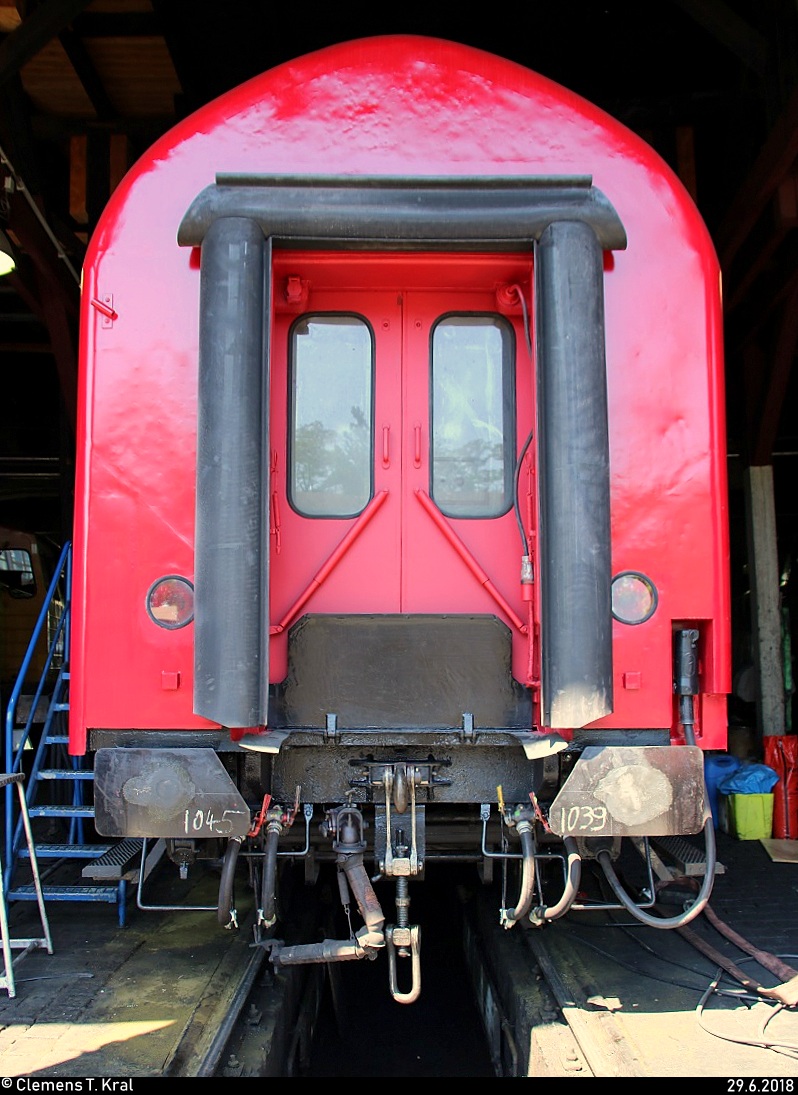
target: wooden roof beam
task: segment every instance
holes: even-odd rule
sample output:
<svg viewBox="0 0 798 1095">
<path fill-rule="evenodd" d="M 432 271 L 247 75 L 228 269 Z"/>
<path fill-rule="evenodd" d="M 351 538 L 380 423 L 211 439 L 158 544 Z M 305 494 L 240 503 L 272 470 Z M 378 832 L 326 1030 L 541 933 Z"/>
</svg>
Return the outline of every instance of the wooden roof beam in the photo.
<svg viewBox="0 0 798 1095">
<path fill-rule="evenodd" d="M 748 67 L 762 78 L 767 78 L 770 62 L 770 50 L 768 40 L 721 0 L 671 0 L 684 11 Z"/>
<path fill-rule="evenodd" d="M 792 93 L 786 107 L 774 126 L 752 168 L 733 200 L 716 235 L 719 255 L 725 278 L 729 278 L 734 260 L 751 231 L 787 176 L 793 171 L 798 152 L 798 86 Z"/>
<path fill-rule="evenodd" d="M 0 86 L 19 72 L 23 65 L 34 56 L 52 39 L 57 36 L 68 27 L 74 17 L 80 13 L 88 4 L 90 0 L 46 0 L 26 17 L 16 30 L 12 31 L 0 45 Z"/>
<path fill-rule="evenodd" d="M 791 279 L 788 295 L 783 309 L 769 374 L 760 385 L 760 395 L 755 414 L 748 423 L 750 463 L 756 466 L 771 464 L 791 371 L 798 347 L 798 272 Z"/>
</svg>

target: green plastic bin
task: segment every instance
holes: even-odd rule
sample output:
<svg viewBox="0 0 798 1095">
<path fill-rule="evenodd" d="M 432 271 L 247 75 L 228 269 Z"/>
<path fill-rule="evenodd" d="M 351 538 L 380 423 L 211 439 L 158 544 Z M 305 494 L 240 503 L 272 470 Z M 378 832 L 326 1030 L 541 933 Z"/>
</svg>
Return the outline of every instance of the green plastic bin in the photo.
<svg viewBox="0 0 798 1095">
<path fill-rule="evenodd" d="M 774 793 L 759 794 L 732 794 L 728 796 L 728 811 L 731 835 L 740 840 L 768 839 L 772 834 Z"/>
</svg>

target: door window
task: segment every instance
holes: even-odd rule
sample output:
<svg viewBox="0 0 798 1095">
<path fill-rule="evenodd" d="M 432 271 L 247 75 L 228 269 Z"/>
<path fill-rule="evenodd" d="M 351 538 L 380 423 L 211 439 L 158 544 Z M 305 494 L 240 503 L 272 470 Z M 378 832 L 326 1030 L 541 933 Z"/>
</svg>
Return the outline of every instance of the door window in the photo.
<svg viewBox="0 0 798 1095">
<path fill-rule="evenodd" d="M 514 430 L 513 398 L 514 342 L 512 329 L 502 317 L 486 315 L 451 315 L 443 318 L 435 325 L 432 337 L 431 383 L 432 435 L 430 479 L 432 497 L 445 515 L 462 518 L 491 518 L 505 514 L 512 504 L 512 485 Z"/>
<path fill-rule="evenodd" d="M 373 335 L 365 320 L 356 315 L 328 315 L 302 316 L 291 329 L 290 358 L 292 404 L 289 441 L 289 501 L 301 515 L 313 517 L 350 517 L 362 512 L 372 495 L 373 371 Z"/>
</svg>

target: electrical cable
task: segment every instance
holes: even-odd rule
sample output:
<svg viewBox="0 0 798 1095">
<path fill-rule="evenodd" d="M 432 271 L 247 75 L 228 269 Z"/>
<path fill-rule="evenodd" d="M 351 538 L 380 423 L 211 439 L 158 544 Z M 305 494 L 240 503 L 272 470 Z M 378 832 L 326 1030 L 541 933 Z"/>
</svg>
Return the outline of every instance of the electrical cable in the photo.
<svg viewBox="0 0 798 1095">
<path fill-rule="evenodd" d="M 569 938 L 582 945 L 631 973 L 665 984 L 691 991 L 701 991 L 700 986 L 650 972 L 635 964 L 627 961 L 580 936 L 569 932 Z M 760 999 L 745 993 L 744 990 L 722 990 L 722 995 L 730 995 L 736 998 L 746 995 L 753 999 Z M 685 966 L 678 966 L 687 972 L 695 974 L 697 978 L 702 976 L 700 972 Z M 663 962 L 667 961 L 671 967 L 679 965 L 657 955 L 652 951 L 653 956 Z"/>
<path fill-rule="evenodd" d="M 704 833 L 706 853 L 704 880 L 697 896 L 692 905 L 678 916 L 663 918 L 649 914 L 637 906 L 626 893 L 613 867 L 611 856 L 605 848 L 597 852 L 596 857 L 616 897 L 631 915 L 648 926 L 665 930 L 684 926 L 701 913 L 708 902 L 713 887 L 716 855 L 714 823 L 710 813 L 704 825 Z"/>
<path fill-rule="evenodd" d="M 770 1039 L 765 1035 L 768 1024 L 784 1009 L 793 1010 L 788 1002 L 748 991 L 720 987 L 724 972 L 728 975 L 730 971 L 719 965 L 710 985 L 703 991 L 695 1008 L 696 1020 L 707 1034 L 736 1044 L 772 1050 L 791 1059 L 798 1056 L 798 1043 L 780 1039 Z M 760 1004 L 769 1005 L 756 1037 L 738 1037 L 712 1029 L 705 1021 L 707 1001 L 714 995 L 735 1000 L 750 1010 Z M 734 943 L 740 949 L 749 951 L 747 957 L 741 959 L 740 963 L 755 962 L 774 975 L 793 970 L 782 964 L 782 960 L 797 957 L 793 955 L 769 955 L 754 947 L 737 934 L 727 931 L 725 939 Z M 676 980 L 655 976 L 624 962 L 616 956 L 607 954 L 590 942 L 577 936 L 573 936 L 575 942 L 583 944 L 630 971 L 660 982 L 693 991 L 695 987 Z M 672 924 L 678 918 L 658 919 L 647 915 L 644 921 L 637 914 L 642 910 L 630 908 L 629 898 L 621 904 L 641 923 L 654 927 Z M 613 892 L 619 897 L 620 881 L 613 871 L 608 875 L 604 864 L 601 864 L 605 877 L 602 882 L 609 883 Z M 632 934 L 629 928 L 636 928 L 637 924 L 624 925 L 612 920 L 611 925 L 620 927 L 641 946 L 656 956 L 656 952 Z M 712 913 L 705 918 L 710 925 L 722 934 L 721 927 L 728 927 Z M 675 925 L 679 934 L 689 942 L 696 932 L 687 933 L 682 930 L 688 921 Z M 758 983 L 746 978 L 734 963 L 733 968 L 756 987 Z M 690 909 L 692 920 L 696 915 L 696 903 Z M 706 912 L 709 904 L 705 901 L 699 912 Z M 763 965 L 762 956 L 769 960 Z"/>
<path fill-rule="evenodd" d="M 514 509 L 523 547 L 523 554 L 527 557 L 530 553 L 528 540 L 520 511 L 519 494 L 520 477 L 524 459 L 534 436 L 534 426 L 530 431 L 521 449 L 516 465 L 514 479 Z M 533 359 L 528 310 L 522 289 L 518 284 L 511 287 L 515 290 L 521 305 L 523 316 L 523 326 L 530 363 Z"/>
<path fill-rule="evenodd" d="M 704 1020 L 705 1008 L 707 1002 L 713 994 L 717 994 L 717 987 L 722 971 L 718 970 L 716 976 L 702 995 L 696 1007 L 696 1017 L 701 1029 L 713 1037 L 736 1044 L 772 1050 L 790 1058 L 798 1057 L 798 1043 L 764 1040 L 764 1030 L 772 1018 L 786 1007 L 780 1003 L 772 1004 L 770 1013 L 765 1019 L 760 1029 L 763 1035 L 761 1039 L 740 1038 L 711 1029 Z M 767 1003 L 767 1001 L 759 997 L 755 1003 Z"/>
<path fill-rule="evenodd" d="M 697 1021 L 704 1031 L 714 1037 L 737 1044 L 773 1050 L 791 1058 L 794 1054 L 798 1055 L 798 1043 L 766 1038 L 765 1032 L 768 1025 L 780 1012 L 787 1009 L 783 1002 L 771 1001 L 742 989 L 725 988 L 721 987 L 725 970 L 718 968 L 708 987 L 703 990 L 695 1009 Z M 769 1009 L 761 1024 L 758 1038 L 737 1037 L 712 1029 L 704 1019 L 707 1001 L 714 995 L 752 1006 L 765 1003 Z M 623 960 L 615 953 L 611 953 L 570 930 L 569 939 L 593 951 L 602 957 L 637 976 L 693 992 L 699 990 L 696 985 L 652 973 L 637 965 Z M 631 939 L 658 958 L 655 952 L 629 932 Z M 696 970 L 681 966 L 685 971 L 698 974 Z M 679 965 L 668 958 L 670 966 Z M 757 961 L 751 957 L 740 961 Z M 796 957 L 782 954 L 781 958 Z"/>
</svg>

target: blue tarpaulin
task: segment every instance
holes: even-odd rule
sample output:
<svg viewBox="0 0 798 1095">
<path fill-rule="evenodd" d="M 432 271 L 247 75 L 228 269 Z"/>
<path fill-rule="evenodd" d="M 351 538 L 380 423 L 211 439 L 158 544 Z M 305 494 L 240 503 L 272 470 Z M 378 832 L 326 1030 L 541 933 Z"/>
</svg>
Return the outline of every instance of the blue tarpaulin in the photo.
<svg viewBox="0 0 798 1095">
<path fill-rule="evenodd" d="M 718 783 L 718 790 L 725 795 L 740 794 L 769 794 L 779 779 L 777 772 L 767 765 L 758 763 L 742 765 L 734 771 L 723 777 Z"/>
</svg>

